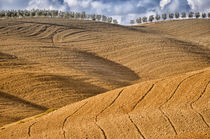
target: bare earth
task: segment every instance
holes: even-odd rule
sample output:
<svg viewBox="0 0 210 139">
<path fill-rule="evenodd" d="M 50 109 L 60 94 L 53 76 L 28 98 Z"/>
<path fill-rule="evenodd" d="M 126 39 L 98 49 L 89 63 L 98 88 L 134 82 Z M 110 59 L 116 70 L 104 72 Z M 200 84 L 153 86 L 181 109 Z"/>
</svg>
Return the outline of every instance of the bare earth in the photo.
<svg viewBox="0 0 210 139">
<path fill-rule="evenodd" d="M 171 21 L 147 24 L 139 26 L 127 27 L 97 22 L 72 20 L 36 18 L 37 19 L 14 19 L 0 20 L 0 138 L 4 139 L 11 138 L 57 138 L 114 138 L 187 138 L 210 138 L 210 33 L 210 20 L 191 20 Z M 52 108 L 58 108 L 52 112 Z"/>
</svg>

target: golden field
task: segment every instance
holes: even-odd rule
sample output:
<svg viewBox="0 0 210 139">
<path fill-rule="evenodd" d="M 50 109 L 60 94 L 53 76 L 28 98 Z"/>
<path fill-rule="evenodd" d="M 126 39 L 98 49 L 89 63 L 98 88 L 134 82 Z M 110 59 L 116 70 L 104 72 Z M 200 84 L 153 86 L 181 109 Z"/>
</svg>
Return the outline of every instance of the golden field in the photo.
<svg viewBox="0 0 210 139">
<path fill-rule="evenodd" d="M 210 20 L 189 20 L 169 21 L 145 24 L 137 26 L 123 26 L 91 21 L 57 19 L 40 18 L 28 19 L 10 19 L 0 20 L 0 138 L 68 138 L 181 138 L 210 138 L 210 89 L 209 85 L 210 79 Z"/>
</svg>

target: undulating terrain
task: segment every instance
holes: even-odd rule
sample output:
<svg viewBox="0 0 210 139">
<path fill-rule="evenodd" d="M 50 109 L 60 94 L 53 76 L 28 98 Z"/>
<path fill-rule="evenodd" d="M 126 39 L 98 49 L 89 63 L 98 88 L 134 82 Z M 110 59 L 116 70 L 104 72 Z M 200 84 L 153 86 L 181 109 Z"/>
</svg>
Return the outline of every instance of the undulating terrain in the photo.
<svg viewBox="0 0 210 139">
<path fill-rule="evenodd" d="M 210 138 L 210 133 L 210 64 L 210 20 L 184 20 L 153 23 L 130 27 L 91 21 L 39 18 L 9 19 L 0 20 L 0 138 L 81 138 L 187 138 Z"/>
</svg>

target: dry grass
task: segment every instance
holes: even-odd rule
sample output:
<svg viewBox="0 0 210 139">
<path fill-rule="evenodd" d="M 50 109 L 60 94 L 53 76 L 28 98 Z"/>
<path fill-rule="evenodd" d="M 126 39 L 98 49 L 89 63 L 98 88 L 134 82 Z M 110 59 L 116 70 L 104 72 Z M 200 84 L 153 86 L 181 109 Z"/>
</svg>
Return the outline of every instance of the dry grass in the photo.
<svg viewBox="0 0 210 139">
<path fill-rule="evenodd" d="M 25 121 L 18 128 L 13 124 L 0 132 L 0 138 L 6 138 L 10 136 L 10 132 L 14 131 L 14 135 L 20 138 L 27 136 L 38 138 L 44 138 L 46 134 L 49 138 L 82 138 L 86 136 L 90 138 L 100 138 L 104 137 L 113 138 L 138 138 L 142 137 L 151 138 L 166 136 L 170 136 L 192 132 L 203 132 L 210 129 L 207 126 L 209 122 L 208 100 L 208 85 L 204 97 L 196 103 L 191 100 L 196 100 L 210 79 L 209 70 L 210 42 L 208 38 L 210 37 L 210 20 L 191 20 L 167 22 L 163 22 L 155 24 L 149 24 L 142 26 L 129 27 L 89 21 L 85 21 L 53 19 L 46 19 L 33 19 L 1 20 L 0 25 L 0 109 L 1 116 L 0 121 L 0 126 L 39 114 L 35 119 Z M 58 108 L 66 106 L 48 115 L 47 109 L 57 107 Z M 111 90 L 113 91 L 95 97 L 94 96 Z M 202 70 L 203 72 L 198 74 L 192 71 L 197 71 Z M 201 114 L 206 120 L 206 126 L 202 119 Z M 184 80 L 187 76 L 189 79 Z M 117 88 L 121 89 L 113 90 Z"/>
</svg>

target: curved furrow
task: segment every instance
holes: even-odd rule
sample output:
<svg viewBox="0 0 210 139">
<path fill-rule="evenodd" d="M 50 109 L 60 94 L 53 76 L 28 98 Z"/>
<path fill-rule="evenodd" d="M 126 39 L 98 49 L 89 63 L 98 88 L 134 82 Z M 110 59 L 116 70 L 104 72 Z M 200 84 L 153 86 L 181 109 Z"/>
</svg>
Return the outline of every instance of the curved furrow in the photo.
<svg viewBox="0 0 210 139">
<path fill-rule="evenodd" d="M 143 139 L 147 139 L 145 137 L 139 128 L 132 119 L 130 115 L 128 113 L 128 117 L 130 121 L 135 127 L 139 134 Z"/>
<path fill-rule="evenodd" d="M 88 31 L 82 30 L 80 31 L 72 32 L 67 34 L 63 36 L 63 39 L 66 39 L 71 38 L 75 35 L 77 35 Z"/>
<path fill-rule="evenodd" d="M 33 33 L 28 35 L 28 37 L 36 37 L 47 30 L 48 27 L 43 25 L 39 25 L 39 26 L 38 30 L 34 31 Z"/>
<path fill-rule="evenodd" d="M 61 28 L 59 28 L 57 29 L 49 35 L 50 40 L 51 38 L 51 42 L 54 48 L 55 47 L 57 46 L 57 41 L 58 43 L 60 39 L 57 38 L 57 35 L 63 32 L 65 29 Z"/>
<path fill-rule="evenodd" d="M 122 93 L 124 89 L 122 89 L 110 104 L 100 111 L 95 117 L 95 122 L 94 120 L 95 125 L 99 128 L 102 133 L 104 137 L 104 139 L 107 139 L 106 133 L 105 132 L 101 126 L 97 123 L 98 121 L 98 116 L 102 114 L 105 110 L 112 106 Z"/>
<path fill-rule="evenodd" d="M 104 138 L 105 139 L 107 139 L 107 136 L 103 128 L 102 128 L 96 121 L 95 124 L 101 132 Z"/>
<path fill-rule="evenodd" d="M 18 36 L 25 37 L 27 37 L 27 34 L 33 33 L 33 32 L 37 27 L 38 26 L 24 25 L 19 25 L 15 26 L 11 27 L 13 28 L 9 28 L 11 29 L 10 32 L 11 34 L 16 35 L 18 34 Z"/>
<path fill-rule="evenodd" d="M 101 126 L 97 123 L 98 121 L 98 116 L 101 114 L 107 109 L 112 106 L 121 94 L 122 93 L 124 89 L 122 90 L 121 90 L 111 103 L 106 107 L 99 112 L 95 117 L 95 122 L 94 120 L 95 125 L 96 125 L 103 135 L 104 139 L 107 139 L 106 133 L 105 132 Z"/>
<path fill-rule="evenodd" d="M 1 30 L 1 34 L 5 36 L 8 36 L 9 31 L 10 27 L 6 27 L 2 29 Z"/>
<path fill-rule="evenodd" d="M 96 115 L 95 119 L 96 123 L 98 120 L 98 116 L 102 114 L 105 110 L 111 107 L 120 96 L 123 92 L 124 90 L 123 88 L 114 99 L 110 104 L 103 109 Z"/>
<path fill-rule="evenodd" d="M 20 26 L 19 25 L 19 29 L 21 27 L 23 29 L 20 30 L 16 29 L 17 33 L 18 33 L 22 34 L 20 35 L 26 37 L 29 35 L 27 34 L 32 34 L 39 26 L 40 25 L 32 26 L 33 25 L 28 25 L 28 27 L 25 26 L 27 25 L 22 25 Z"/>
<path fill-rule="evenodd" d="M 210 83 L 210 80 L 204 88 L 204 90 L 203 90 L 198 98 L 190 103 L 190 106 L 192 110 L 200 116 L 205 125 L 209 128 L 210 126 L 209 125 L 202 114 L 193 107 L 193 104 L 200 100 L 202 96 L 203 96 L 206 91 L 207 88 Z"/>
<path fill-rule="evenodd" d="M 168 115 L 167 117 L 167 115 L 160 107 L 159 109 L 163 115 L 165 117 L 172 128 L 176 136 L 177 135 L 178 135 L 176 128 L 172 121 L 172 119 L 171 121 Z"/>
<path fill-rule="evenodd" d="M 6 27 L 0 26 L 0 31 Z"/>
<path fill-rule="evenodd" d="M 31 135 L 31 130 L 32 126 L 33 126 L 38 122 L 35 122 L 31 124 L 28 128 L 28 133 L 27 131 L 29 138 Z"/>
<path fill-rule="evenodd" d="M 185 81 L 199 74 L 205 73 L 203 71 L 198 73 L 188 76 L 190 77 L 188 77 L 186 78 L 181 81 L 173 92 L 170 96 L 159 108 L 162 109 L 163 106 L 171 100 L 177 91 L 184 82 Z"/>
<path fill-rule="evenodd" d="M 74 37 L 76 37 L 74 36 L 83 32 L 87 32 L 82 30 L 80 31 L 73 29 L 65 29 L 61 32 L 58 32 L 55 36 L 56 42 L 62 43 L 63 44 L 64 42 L 65 44 L 68 39 L 72 39 Z M 69 34 L 69 37 L 64 37 L 67 36 L 68 36 Z"/>
<path fill-rule="evenodd" d="M 50 38 L 49 35 L 50 37 L 50 33 L 51 35 L 53 31 L 54 33 L 55 27 L 49 26 L 45 25 L 47 26 L 44 26 L 43 30 L 38 34 L 35 36 L 40 39 L 45 39 Z"/>
<path fill-rule="evenodd" d="M 137 105 L 149 94 L 154 87 L 155 84 L 152 84 L 152 85 L 149 89 L 137 102 L 132 108 L 131 110 L 132 112 L 135 108 L 136 110 Z"/>
<path fill-rule="evenodd" d="M 178 133 L 175 126 L 172 121 L 173 120 L 170 120 L 169 116 L 165 113 L 167 112 L 164 112 L 162 107 L 164 107 L 164 105 L 168 103 L 173 97 L 179 88 L 184 82 L 185 81 L 199 74 L 203 73 L 204 72 L 200 72 L 195 74 L 194 74 L 190 76 L 189 76 L 181 81 L 171 95 L 164 103 L 159 106 L 159 109 L 163 115 L 167 120 L 171 126 L 176 136 L 177 134 L 178 136 Z"/>
<path fill-rule="evenodd" d="M 200 100 L 202 96 L 203 96 L 206 91 L 207 88 L 210 83 L 210 81 L 208 81 L 208 82 L 204 88 L 204 90 L 203 90 L 198 98 L 190 103 L 191 106 L 193 106 L 193 104 Z"/>
<path fill-rule="evenodd" d="M 66 138 L 66 136 L 65 125 L 68 119 L 75 114 L 81 109 L 88 103 L 88 101 L 86 102 L 77 109 L 71 114 L 65 118 L 62 124 L 63 137 Z"/>
<path fill-rule="evenodd" d="M 64 23 L 56 22 L 54 21 L 54 23 L 52 22 L 39 20 L 35 21 L 20 21 L 20 23 L 25 23 L 29 24 L 29 23 L 34 25 L 38 25 L 36 24 L 41 25 L 45 25 L 59 27 L 69 29 L 84 29 L 80 27 L 78 23 L 76 26 L 70 25 L 68 20 L 65 21 L 67 21 L 66 25 L 65 22 L 63 19 L 59 19 L 62 20 Z M 55 19 L 51 19 L 53 20 Z"/>
<path fill-rule="evenodd" d="M 91 38 L 87 38 L 89 39 L 74 39 L 71 41 L 68 40 L 61 43 L 68 43 L 66 44 L 71 43 L 69 44 L 74 43 L 79 43 L 81 46 L 83 42 L 85 44 L 90 44 L 90 42 L 94 41 L 97 43 L 99 43 L 95 40 L 97 39 Z"/>
<path fill-rule="evenodd" d="M 63 43 L 63 40 L 62 39 L 65 34 L 71 32 L 71 29 L 58 28 L 60 29 L 56 31 L 58 32 L 54 32 L 54 33 L 51 38 L 53 38 L 54 42 L 59 43 Z"/>
<path fill-rule="evenodd" d="M 23 38 L 27 37 L 27 34 L 29 34 L 33 32 L 37 27 L 38 26 L 34 26 L 28 25 L 29 26 L 23 25 L 16 25 L 11 27 L 9 26 L 6 33 L 6 34 L 10 36 L 14 37 L 18 38 L 16 37 L 20 38 L 19 37 Z M 5 32 L 4 33 L 5 35 Z"/>
</svg>

